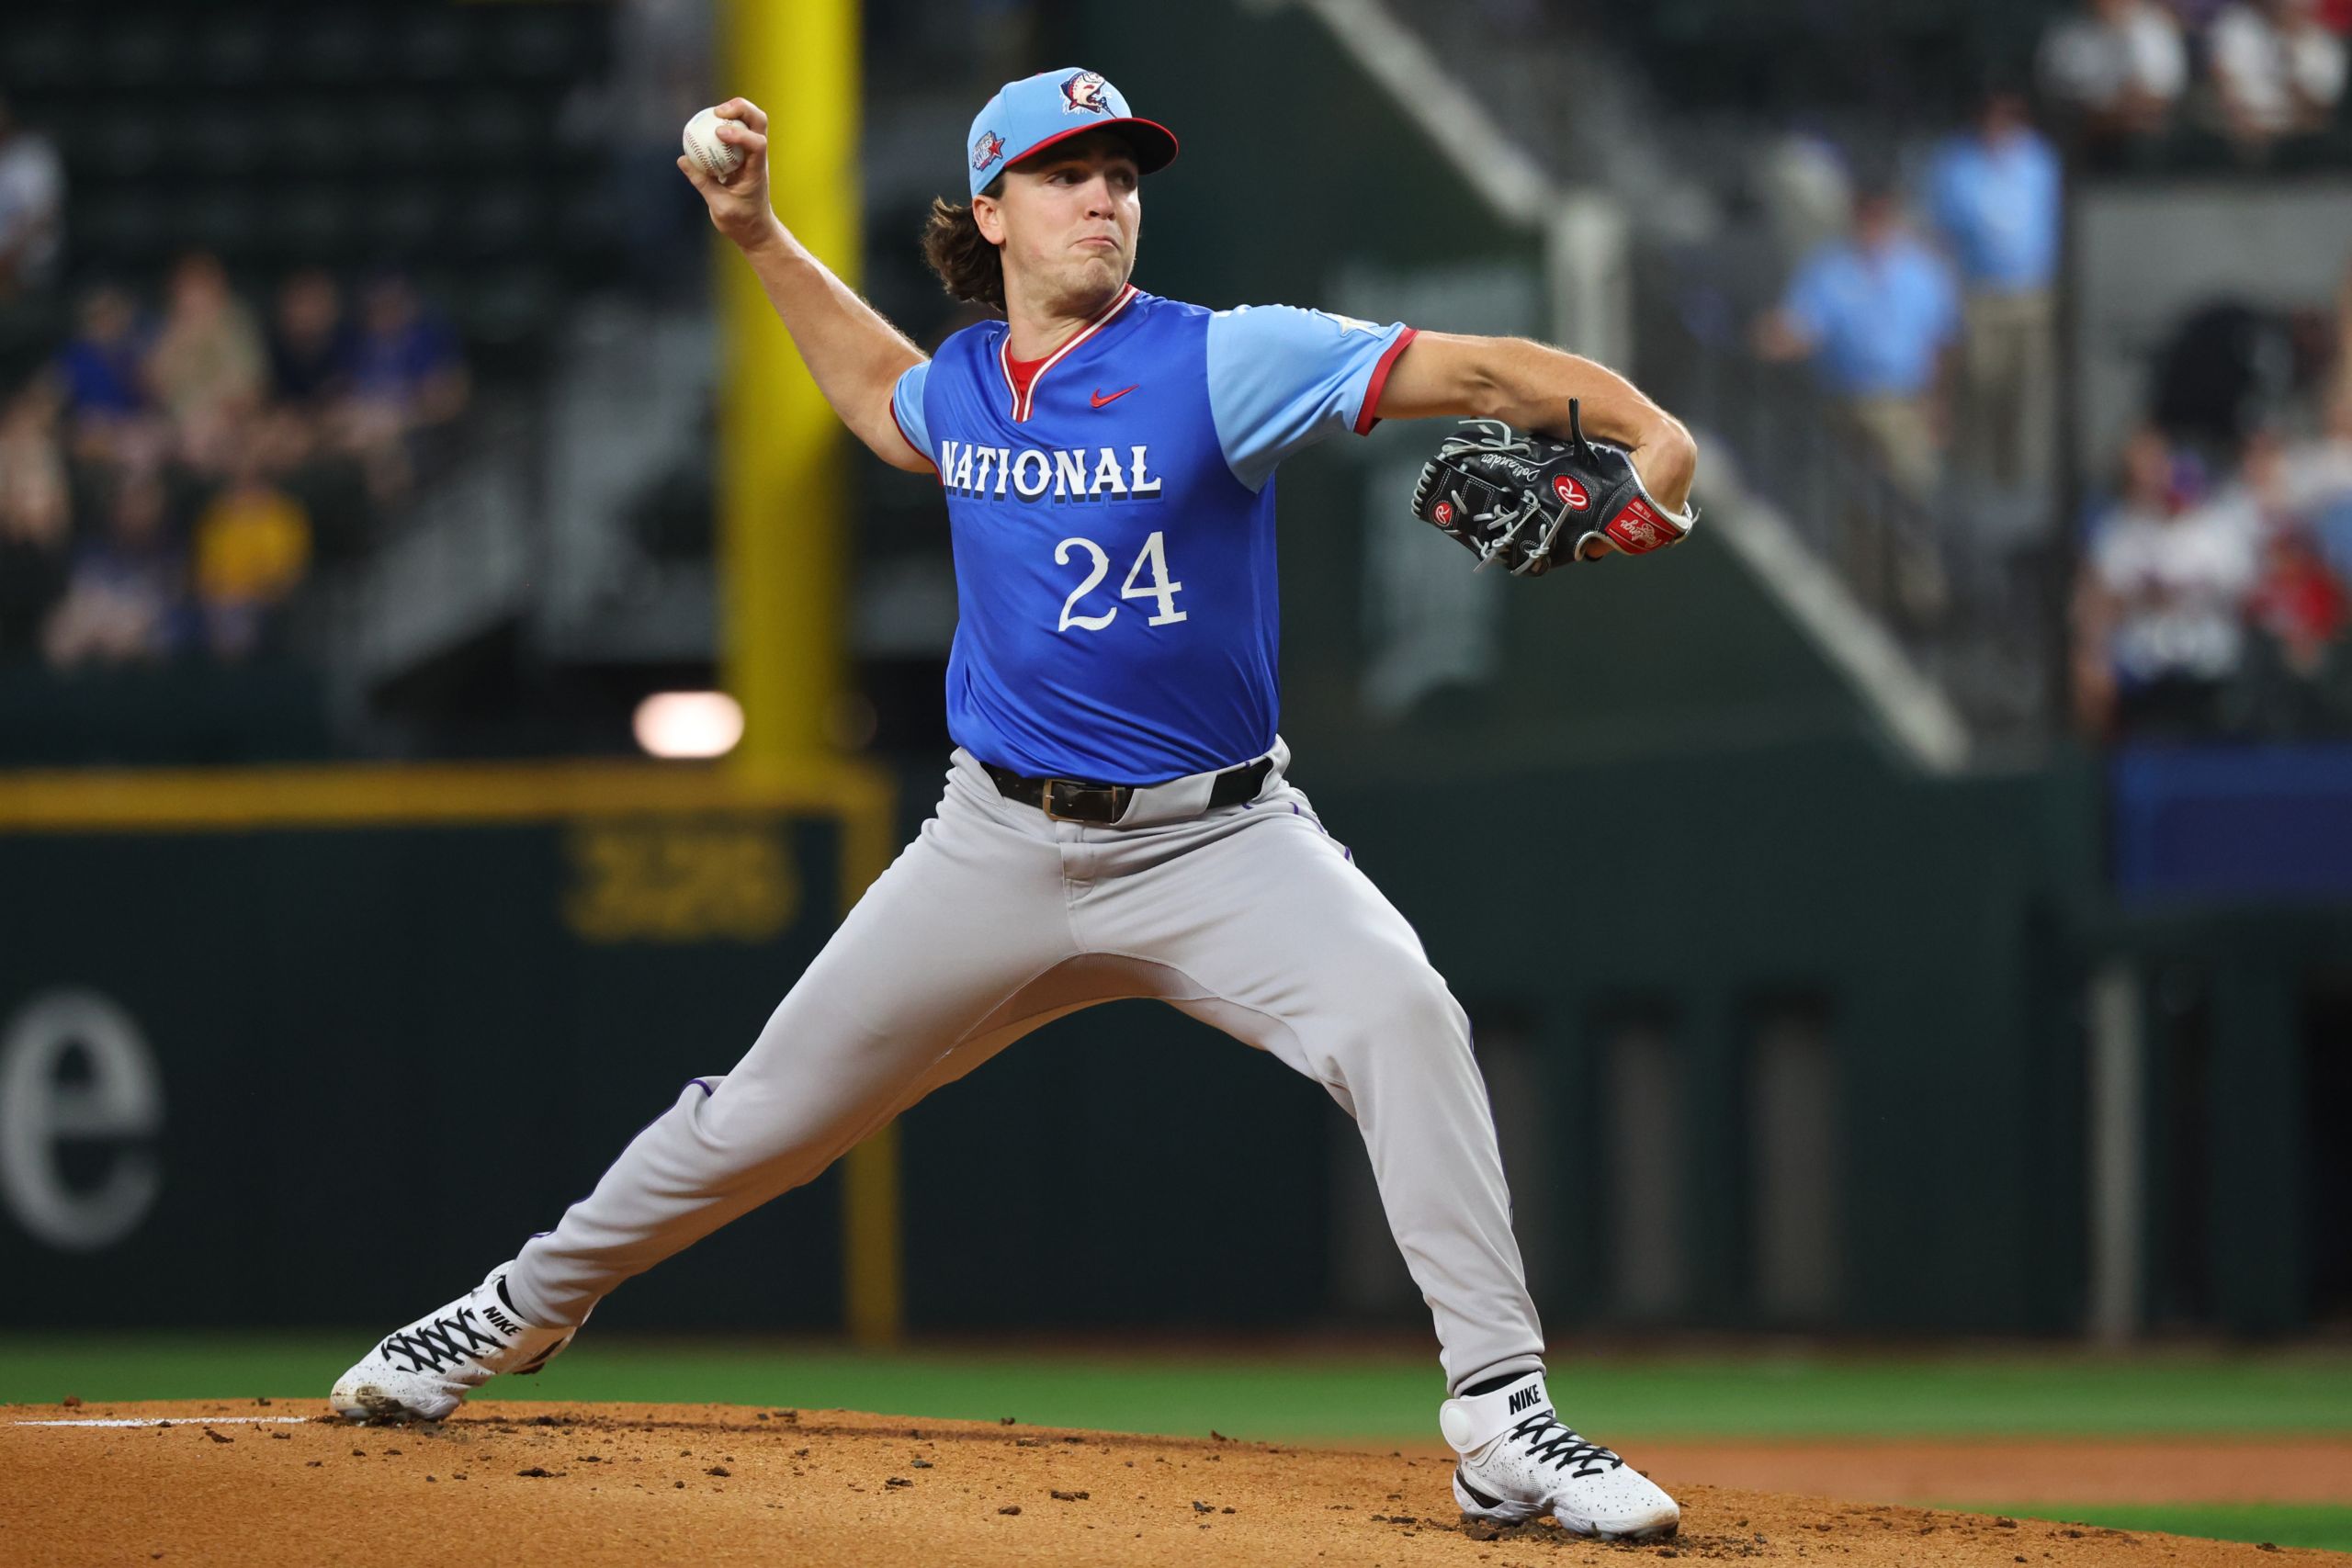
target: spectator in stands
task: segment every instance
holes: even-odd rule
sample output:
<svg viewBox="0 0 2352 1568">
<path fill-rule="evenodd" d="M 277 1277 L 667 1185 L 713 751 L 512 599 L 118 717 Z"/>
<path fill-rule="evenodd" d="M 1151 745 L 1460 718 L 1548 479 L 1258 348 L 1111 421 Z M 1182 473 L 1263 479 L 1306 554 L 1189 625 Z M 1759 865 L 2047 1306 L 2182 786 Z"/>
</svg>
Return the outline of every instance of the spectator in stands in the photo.
<svg viewBox="0 0 2352 1568">
<path fill-rule="evenodd" d="M 2305 516 L 2290 509 L 2284 487 L 2284 467 L 2274 442 L 2265 442 L 2265 452 L 2247 457 L 2246 482 L 2263 506 L 2263 572 L 2245 607 L 2249 617 L 2277 642 L 2289 668 L 2298 674 L 2317 674 L 2328 645 L 2342 636 L 2347 604 L 2343 583 L 2319 550 L 2319 539 Z"/>
<path fill-rule="evenodd" d="M 118 477 L 106 536 L 77 553 L 63 598 L 50 619 L 43 640 L 49 662 L 62 669 L 85 664 L 153 661 L 170 658 L 185 639 L 185 565 L 171 533 L 167 491 L 153 469 L 123 470 Z"/>
<path fill-rule="evenodd" d="M 1849 164 L 1833 137 L 1811 126 L 1799 126 L 1781 135 L 1762 150 L 1755 170 L 1756 193 L 1772 230 L 1776 251 L 1784 265 L 1792 265 L 1847 231 L 1851 220 L 1853 192 Z"/>
<path fill-rule="evenodd" d="M 344 317 L 340 295 L 333 277 L 321 268 L 306 268 L 288 276 L 281 285 L 277 299 L 269 343 L 272 396 L 281 401 L 320 409 L 348 392 L 354 349 L 353 335 Z"/>
<path fill-rule="evenodd" d="M 2246 442 L 2242 461 L 2242 488 L 2258 511 L 2260 567 L 2246 604 L 2247 619 L 2257 635 L 2251 641 L 2243 693 L 2233 702 L 2252 727 L 2266 736 L 2294 737 L 2342 727 L 2337 712 L 2352 695 L 2332 669 L 2352 604 L 2343 583 L 2321 552 L 2311 517 L 2296 506 L 2286 449 L 2266 432 Z"/>
<path fill-rule="evenodd" d="M 272 402 L 265 414 L 248 423 L 242 440 L 243 454 L 258 457 L 266 470 L 286 479 L 299 491 L 343 487 L 331 484 L 340 468 L 356 468 L 347 457 L 323 465 L 319 461 L 329 441 L 350 419 L 345 403 L 351 392 L 356 335 L 344 310 L 341 294 L 333 277 L 322 269 L 308 268 L 290 275 L 279 288 L 273 311 L 269 345 Z"/>
<path fill-rule="evenodd" d="M 17 122 L 6 99 L 0 97 L 0 302 L 46 291 L 54 279 L 62 244 L 65 184 L 63 165 L 49 140 Z"/>
<path fill-rule="evenodd" d="M 146 364 L 151 389 L 176 429 L 182 458 L 199 470 L 217 471 L 225 465 L 229 436 L 261 401 L 266 388 L 267 362 L 264 339 L 249 310 L 237 299 L 219 261 L 206 253 L 185 255 L 175 267 L 169 283 L 167 311 Z"/>
<path fill-rule="evenodd" d="M 65 591 L 70 543 L 70 491 L 65 463 L 55 434 L 54 398 L 48 388 L 37 383 L 19 391 L 0 417 L 0 663 L 12 662 L 37 650 L 40 630 Z"/>
<path fill-rule="evenodd" d="M 1985 94 L 1973 134 L 1951 139 L 1938 151 L 1928 175 L 1928 207 L 1934 221 L 1956 259 L 1965 294 L 1959 380 L 1962 450 L 1973 466 L 1998 483 L 2014 487 L 2041 486 L 2050 479 L 2055 415 L 2054 284 L 2063 214 L 2062 171 L 2055 151 L 2032 125 L 2023 96 L 2004 87 Z"/>
<path fill-rule="evenodd" d="M 1959 300 L 1949 265 L 1905 226 L 1894 191 L 1878 186 L 1858 196 L 1850 237 L 1824 246 L 1800 265 L 1779 307 L 1759 322 L 1755 342 L 1764 357 L 1779 360 L 1809 359 L 1821 384 L 1835 397 L 1865 444 L 1897 484 L 1913 498 L 1924 501 L 1936 490 L 1941 468 L 1943 379 L 1946 355 L 1959 331 Z"/>
<path fill-rule="evenodd" d="M 2317 437 L 2290 446 L 2281 462 L 2279 480 L 2286 507 L 2307 521 L 2321 556 L 2336 576 L 2352 582 L 2352 394 L 2338 392 L 2329 404 L 2325 426 Z"/>
<path fill-rule="evenodd" d="M 153 460 L 156 443 L 167 436 L 148 396 L 145 367 L 150 339 L 132 295 L 119 286 L 102 283 L 85 293 L 78 310 L 78 330 L 57 355 L 52 368 L 70 419 L 70 439 L 78 457 L 92 462 Z"/>
<path fill-rule="evenodd" d="M 2037 63 L 2044 90 L 2077 132 L 2095 161 L 2109 164 L 2128 159 L 2135 146 L 2146 146 L 2167 130 L 2188 78 L 2187 55 L 2177 18 L 2152 0 L 2086 0 L 2080 14 L 2055 23 L 2043 37 Z"/>
<path fill-rule="evenodd" d="M 2250 596 L 2249 618 L 2273 639 L 2291 674 L 2306 680 L 2320 675 L 2330 649 L 2341 641 L 2352 607 L 2344 584 L 2321 554 L 2309 529 L 2287 526 L 2271 532 L 2265 540 L 2261 575 Z"/>
<path fill-rule="evenodd" d="M 469 398 L 470 384 L 456 332 L 436 313 L 429 310 L 405 278 L 389 273 L 373 279 L 363 291 L 358 332 L 354 347 L 347 430 L 352 448 L 367 463 L 371 491 L 379 501 L 400 494 L 411 482 L 415 438 L 456 418 Z"/>
<path fill-rule="evenodd" d="M 193 532 L 194 581 L 198 611 L 206 648 L 217 660 L 244 660 L 263 646 L 271 628 L 270 615 L 292 594 L 307 570 L 311 552 L 311 527 L 304 507 L 266 476 L 261 442 L 242 444 L 235 471 L 200 513 Z"/>
<path fill-rule="evenodd" d="M 99 284 L 84 294 L 78 313 L 78 330 L 60 352 L 55 367 L 69 411 L 77 418 L 120 419 L 137 415 L 149 406 L 141 370 L 147 345 L 140 326 L 137 303 L 127 290 L 113 284 Z"/>
<path fill-rule="evenodd" d="M 2245 154 L 2258 156 L 2282 139 L 2309 135 L 2327 128 L 2344 91 L 2346 75 L 2345 45 L 2319 18 L 2314 0 L 2241 0 L 2223 8 L 2213 20 L 2206 40 L 2222 130 Z"/>
<path fill-rule="evenodd" d="M 2137 434 L 2124 450 L 2118 498 L 2096 525 L 2077 594 L 2075 684 L 2079 711 L 2089 728 L 2143 737 L 2210 735 L 2222 728 L 2223 688 L 2240 670 L 2244 655 L 2243 616 L 2259 570 L 2261 525 L 2257 507 L 2243 486 L 2191 503 L 2165 438 L 2151 427 Z"/>
</svg>

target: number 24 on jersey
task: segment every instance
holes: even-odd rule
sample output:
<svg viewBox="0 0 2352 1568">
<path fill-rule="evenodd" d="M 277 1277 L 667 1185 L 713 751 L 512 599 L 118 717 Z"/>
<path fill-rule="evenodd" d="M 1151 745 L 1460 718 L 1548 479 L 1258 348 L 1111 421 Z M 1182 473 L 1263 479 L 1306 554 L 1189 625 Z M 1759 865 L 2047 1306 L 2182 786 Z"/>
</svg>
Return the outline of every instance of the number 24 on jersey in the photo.
<svg viewBox="0 0 2352 1568">
<path fill-rule="evenodd" d="M 1155 607 L 1147 623 L 1154 626 L 1186 620 L 1186 612 L 1174 608 L 1175 597 L 1184 586 L 1170 578 L 1162 531 L 1151 532 L 1125 578 L 1120 592 L 1120 598 L 1151 600 Z M 1111 568 L 1108 553 L 1093 540 L 1075 536 L 1062 540 L 1054 552 L 1057 565 L 1072 565 L 1075 552 L 1088 558 L 1091 564 L 1086 576 L 1063 602 L 1057 631 L 1099 631 L 1110 626 L 1120 611 L 1114 604 L 1098 614 L 1079 614 L 1080 603 L 1103 581 Z"/>
</svg>

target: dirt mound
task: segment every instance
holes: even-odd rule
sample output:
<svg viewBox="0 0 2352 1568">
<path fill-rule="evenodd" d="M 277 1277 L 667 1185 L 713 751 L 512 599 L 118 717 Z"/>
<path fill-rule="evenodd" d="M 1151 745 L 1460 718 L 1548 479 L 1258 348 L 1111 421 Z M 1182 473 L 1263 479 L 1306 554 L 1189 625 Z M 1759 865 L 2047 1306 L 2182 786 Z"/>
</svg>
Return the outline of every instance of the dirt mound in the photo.
<svg viewBox="0 0 2352 1568">
<path fill-rule="evenodd" d="M 1555 1564 L 1623 1562 L 1632 1556 L 1884 1564 L 2214 1564 L 2343 1562 L 2333 1555 L 1679 1483 L 1670 1469 L 1657 1474 L 1684 1506 L 1684 1534 L 1661 1547 L 1603 1547 L 1540 1525 L 1502 1532 L 1463 1529 L 1442 1452 L 1346 1453 L 1224 1439 L 1178 1439 L 821 1411 L 657 1405 L 557 1406 L 489 1401 L 437 1427 L 358 1428 L 327 1420 L 316 1405 L 199 1403 L 0 1409 L 0 1560 L 11 1563 L 420 1564 L 465 1557 L 509 1565 L 693 1563 L 1188 1563 Z"/>
</svg>

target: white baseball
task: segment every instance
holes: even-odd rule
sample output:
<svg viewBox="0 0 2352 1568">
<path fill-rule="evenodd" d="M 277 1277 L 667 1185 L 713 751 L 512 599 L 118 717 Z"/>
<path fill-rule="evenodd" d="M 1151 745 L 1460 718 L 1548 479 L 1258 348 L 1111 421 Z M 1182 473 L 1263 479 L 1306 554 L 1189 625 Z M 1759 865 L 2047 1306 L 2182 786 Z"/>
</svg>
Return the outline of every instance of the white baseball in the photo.
<svg viewBox="0 0 2352 1568">
<path fill-rule="evenodd" d="M 683 133 L 683 150 L 692 163 L 708 175 L 722 182 L 729 178 L 742 164 L 743 155 L 741 150 L 720 140 L 716 132 L 721 122 L 714 108 L 706 107 L 687 121 Z"/>
</svg>

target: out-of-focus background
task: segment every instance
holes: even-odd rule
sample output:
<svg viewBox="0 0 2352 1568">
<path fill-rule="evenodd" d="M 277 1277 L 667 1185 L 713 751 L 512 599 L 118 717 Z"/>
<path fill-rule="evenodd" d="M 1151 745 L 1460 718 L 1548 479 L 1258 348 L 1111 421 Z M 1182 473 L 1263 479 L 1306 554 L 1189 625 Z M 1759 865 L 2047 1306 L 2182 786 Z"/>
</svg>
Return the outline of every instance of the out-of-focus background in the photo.
<svg viewBox="0 0 2352 1568">
<path fill-rule="evenodd" d="M 0 46 L 0 1399 L 321 1393 L 367 1337 L 457 1292 L 574 1197 L 681 1079 L 726 1066 L 937 792 L 954 580 L 936 486 L 852 451 L 671 160 L 695 108 L 742 91 L 772 112 L 780 215 L 923 345 L 974 320 L 924 273 L 914 240 L 934 194 L 960 195 L 968 118 L 1001 80 L 1063 63 L 1101 69 L 1185 148 L 1147 187 L 1140 285 L 1216 307 L 1269 300 L 1564 344 L 1627 369 L 1700 434 L 1704 525 L 1688 548 L 1529 584 L 1477 576 L 1403 505 L 1434 429 L 1394 423 L 1290 464 L 1283 483 L 1285 732 L 1327 819 L 1412 921 L 1474 1018 L 1564 1400 L 1601 1437 L 2334 1435 L 2352 1420 L 2352 122 L 2342 0 L 836 0 L 190 6 L 17 0 Z M 1426 1437 L 1434 1361 L 1350 1124 L 1312 1086 L 1169 1010 L 1131 1003 L 1066 1020 L 921 1108 L 833 1173 L 615 1295 L 540 1395 L 729 1398 L 1316 1437 Z M 2352 1488 L 2201 1523 L 2255 1538 L 2352 1546 Z"/>
</svg>

